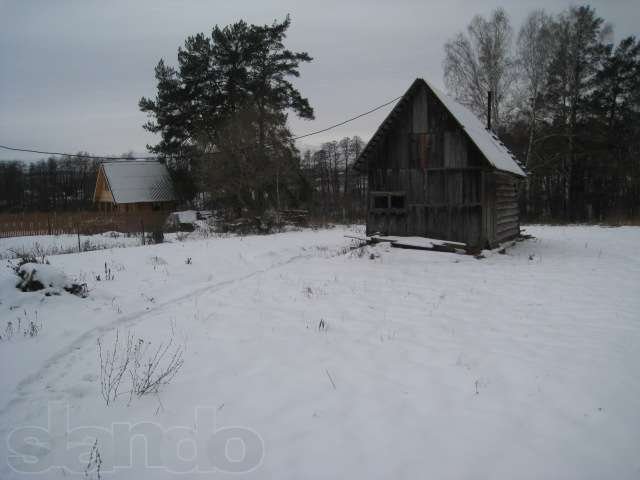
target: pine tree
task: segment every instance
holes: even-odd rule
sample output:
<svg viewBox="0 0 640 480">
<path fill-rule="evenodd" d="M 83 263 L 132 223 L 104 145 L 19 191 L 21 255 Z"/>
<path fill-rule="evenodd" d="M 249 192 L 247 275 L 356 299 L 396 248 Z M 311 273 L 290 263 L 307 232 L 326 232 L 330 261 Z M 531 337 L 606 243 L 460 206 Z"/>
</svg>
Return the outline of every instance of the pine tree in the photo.
<svg viewBox="0 0 640 480">
<path fill-rule="evenodd" d="M 607 48 L 603 41 L 603 19 L 597 16 L 591 6 L 571 7 L 559 20 L 556 27 L 556 34 L 558 38 L 558 47 L 550 67 L 546 103 L 549 107 L 551 117 L 558 136 L 562 141 L 557 145 L 564 153 L 562 162 L 563 200 L 565 217 L 571 220 L 584 219 L 585 193 L 585 164 L 589 160 L 581 144 L 589 139 L 584 134 L 584 126 L 588 116 L 588 95 L 594 85 L 595 76 Z"/>
<path fill-rule="evenodd" d="M 199 173 L 208 179 L 204 189 L 228 197 L 229 184 L 237 184 L 237 178 L 221 178 L 221 172 L 233 172 L 238 169 L 227 164 L 242 161 L 245 171 L 241 178 L 253 175 L 251 182 L 247 179 L 231 196 L 238 202 L 235 206 L 250 207 L 249 198 L 270 196 L 271 190 L 279 191 L 280 176 L 289 173 L 292 160 L 296 153 L 287 124 L 287 110 L 302 118 L 313 119 L 313 108 L 288 79 L 299 76 L 299 64 L 313 60 L 307 53 L 289 51 L 283 44 L 291 23 L 288 15 L 284 21 L 262 26 L 250 25 L 243 21 L 224 27 L 214 26 L 210 38 L 201 33 L 187 38 L 183 47 L 179 48 L 177 69 L 165 65 L 162 59 L 156 68 L 157 92 L 155 99 L 142 98 L 138 106 L 152 118 L 143 128 L 161 135 L 160 143 L 149 147 L 151 151 L 167 157 L 174 172 L 183 172 L 185 177 L 193 179 Z M 194 195 L 196 184 L 192 183 L 183 193 L 188 197 Z M 244 144 L 242 153 L 238 148 L 240 143 Z M 258 177 L 263 181 L 256 184 Z"/>
<path fill-rule="evenodd" d="M 618 212 L 624 209 L 633 209 L 634 204 L 620 205 L 621 197 L 638 186 L 638 165 L 636 153 L 639 145 L 638 137 L 640 118 L 640 43 L 633 37 L 626 37 L 614 49 L 609 46 L 601 68 L 597 73 L 594 80 L 594 88 L 589 98 L 592 120 L 592 136 L 597 142 L 594 149 L 597 153 L 597 161 L 594 174 L 595 208 L 597 217 L 601 217 L 605 210 Z"/>
</svg>

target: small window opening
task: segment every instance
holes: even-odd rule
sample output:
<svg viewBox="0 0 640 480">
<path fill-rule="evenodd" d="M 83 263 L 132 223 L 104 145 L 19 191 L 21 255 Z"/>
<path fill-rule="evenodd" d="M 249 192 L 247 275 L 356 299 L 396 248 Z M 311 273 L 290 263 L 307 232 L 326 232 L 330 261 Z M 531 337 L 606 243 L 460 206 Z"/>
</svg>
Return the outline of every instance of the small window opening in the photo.
<svg viewBox="0 0 640 480">
<path fill-rule="evenodd" d="M 405 207 L 405 199 L 404 195 L 391 195 L 390 200 L 390 208 L 397 209 L 404 209 Z"/>
<path fill-rule="evenodd" d="M 387 209 L 388 207 L 388 197 L 386 196 L 376 196 L 373 198 L 374 204 L 374 208 L 379 209 Z"/>
</svg>

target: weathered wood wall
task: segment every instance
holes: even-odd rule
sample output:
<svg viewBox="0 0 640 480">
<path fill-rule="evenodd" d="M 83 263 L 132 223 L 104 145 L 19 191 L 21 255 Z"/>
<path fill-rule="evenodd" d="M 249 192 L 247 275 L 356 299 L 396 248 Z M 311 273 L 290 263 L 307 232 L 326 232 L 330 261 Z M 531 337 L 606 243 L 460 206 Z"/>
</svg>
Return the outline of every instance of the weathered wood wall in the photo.
<svg viewBox="0 0 640 480">
<path fill-rule="evenodd" d="M 426 87 L 420 87 L 399 109 L 392 127 L 375 148 L 368 161 L 369 183 L 369 204 L 367 224 L 367 234 L 380 233 L 391 235 L 415 235 L 459 241 L 474 245 L 481 245 L 485 239 L 482 204 L 484 171 L 490 171 L 479 150 L 468 139 L 450 114 Z M 388 194 L 388 204 L 392 203 L 392 199 L 404 196 L 404 203 L 396 202 L 396 208 L 380 207 L 384 202 L 375 199 Z"/>
<path fill-rule="evenodd" d="M 498 243 L 515 237 L 519 234 L 520 228 L 518 199 L 517 184 L 517 180 L 511 175 L 498 172 L 495 172 L 496 184 L 495 193 L 496 199 L 495 212 L 495 238 Z"/>
</svg>

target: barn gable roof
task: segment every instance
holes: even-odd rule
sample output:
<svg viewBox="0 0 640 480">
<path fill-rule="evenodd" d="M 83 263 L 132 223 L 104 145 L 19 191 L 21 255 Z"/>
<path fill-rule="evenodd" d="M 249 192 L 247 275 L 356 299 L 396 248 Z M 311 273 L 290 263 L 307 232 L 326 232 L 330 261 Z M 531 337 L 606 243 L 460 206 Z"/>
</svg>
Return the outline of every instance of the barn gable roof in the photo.
<svg viewBox="0 0 640 480">
<path fill-rule="evenodd" d="M 363 150 L 356 162 L 355 168 L 365 170 L 366 160 L 379 142 L 383 141 L 406 104 L 411 100 L 415 91 L 422 86 L 426 86 L 452 115 L 457 122 L 491 165 L 498 170 L 524 177 L 525 173 L 513 155 L 494 133 L 487 129 L 470 110 L 458 103 L 422 78 L 417 78 L 389 114 Z"/>
<path fill-rule="evenodd" d="M 160 202 L 173 201 L 175 196 L 171 179 L 168 171 L 165 165 L 157 161 L 135 161 L 126 160 L 122 161 L 105 162 L 101 164 L 115 203 L 119 204 L 149 202 Z"/>
</svg>

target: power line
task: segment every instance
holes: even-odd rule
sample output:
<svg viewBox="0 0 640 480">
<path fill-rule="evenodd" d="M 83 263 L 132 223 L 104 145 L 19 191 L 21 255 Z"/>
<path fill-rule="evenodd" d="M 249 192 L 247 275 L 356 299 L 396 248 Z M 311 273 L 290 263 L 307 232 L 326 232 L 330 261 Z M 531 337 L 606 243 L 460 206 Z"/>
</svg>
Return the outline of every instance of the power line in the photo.
<svg viewBox="0 0 640 480">
<path fill-rule="evenodd" d="M 293 138 L 294 141 L 328 131 L 370 114 L 395 102 L 403 96 L 399 96 L 389 101 L 368 111 L 351 118 L 344 121 L 323 129 L 304 134 Z"/>
<path fill-rule="evenodd" d="M 79 154 L 73 154 L 57 152 L 43 151 L 12 147 L 1 145 L 0 144 L 0 148 L 7 150 L 21 152 L 63 156 L 74 157 L 88 158 L 97 159 L 106 159 L 123 160 L 127 159 L 144 160 L 155 160 L 158 158 L 155 156 L 130 157 L 126 157 L 118 156 L 120 157 L 110 156 L 102 156 Z"/>
<path fill-rule="evenodd" d="M 58 152 L 45 151 L 23 148 L 12 147 L 0 144 L 0 148 L 11 151 L 49 155 L 53 155 L 96 159 L 119 160 L 157 160 L 158 156 L 138 156 L 126 157 L 104 156 L 77 154 L 73 154 Z M 293 137 L 294 141 L 316 135 L 336 128 L 356 120 L 383 108 L 399 100 L 403 96 L 399 96 L 391 100 L 370 110 L 338 123 L 322 129 L 314 131 L 301 135 Z M 210 152 L 215 154 L 220 152 Z"/>
</svg>

